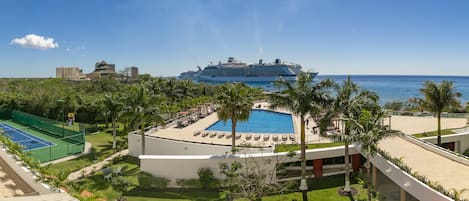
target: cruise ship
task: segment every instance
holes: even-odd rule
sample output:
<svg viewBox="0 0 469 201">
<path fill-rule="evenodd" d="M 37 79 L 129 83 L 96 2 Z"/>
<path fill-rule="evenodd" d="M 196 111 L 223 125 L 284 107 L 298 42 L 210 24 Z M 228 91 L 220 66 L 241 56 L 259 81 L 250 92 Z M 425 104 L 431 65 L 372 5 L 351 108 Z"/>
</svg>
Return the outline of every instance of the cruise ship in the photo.
<svg viewBox="0 0 469 201">
<path fill-rule="evenodd" d="M 301 71 L 301 65 L 283 62 L 279 59 L 277 59 L 272 63 L 263 63 L 262 59 L 256 64 L 249 64 L 238 61 L 233 57 L 229 57 L 226 63 L 220 63 L 215 65 L 211 64 L 202 69 L 198 66 L 198 71 L 188 71 L 180 74 L 179 79 L 187 79 L 202 82 L 272 82 L 280 79 L 284 79 L 290 81 L 296 81 L 298 75 Z M 315 72 L 311 74 L 315 77 L 319 73 Z"/>
</svg>

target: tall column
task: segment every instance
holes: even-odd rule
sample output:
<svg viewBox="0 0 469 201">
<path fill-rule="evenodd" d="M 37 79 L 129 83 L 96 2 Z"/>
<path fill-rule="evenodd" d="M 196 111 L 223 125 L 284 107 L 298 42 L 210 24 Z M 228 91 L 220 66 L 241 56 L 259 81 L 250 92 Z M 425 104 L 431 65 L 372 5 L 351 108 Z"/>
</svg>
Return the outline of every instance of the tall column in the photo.
<svg viewBox="0 0 469 201">
<path fill-rule="evenodd" d="M 374 165 L 370 165 L 372 166 L 372 185 L 376 187 L 377 181 L 377 170 L 375 166 Z"/>
<path fill-rule="evenodd" d="M 351 156 L 352 158 L 352 168 L 354 172 L 360 171 L 359 170 L 361 166 L 361 155 L 359 154 L 355 154 Z"/>
<path fill-rule="evenodd" d="M 406 191 L 402 188 L 400 188 L 400 201 L 406 201 Z"/>
<path fill-rule="evenodd" d="M 322 176 L 323 174 L 323 159 L 317 159 L 313 160 L 313 171 L 315 178 L 318 178 Z"/>
</svg>

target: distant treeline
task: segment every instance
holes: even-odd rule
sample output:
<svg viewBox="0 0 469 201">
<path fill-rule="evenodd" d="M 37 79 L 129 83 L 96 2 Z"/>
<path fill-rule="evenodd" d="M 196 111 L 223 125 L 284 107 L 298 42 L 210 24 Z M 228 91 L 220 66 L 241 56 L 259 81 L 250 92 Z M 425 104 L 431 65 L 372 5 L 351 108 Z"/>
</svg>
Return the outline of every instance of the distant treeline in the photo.
<svg viewBox="0 0 469 201">
<path fill-rule="evenodd" d="M 52 119 L 60 120 L 62 115 L 62 107 L 65 115 L 69 113 L 76 113 L 75 117 L 76 121 L 88 123 L 104 122 L 108 122 L 107 111 L 104 104 L 105 98 L 105 94 L 112 94 L 119 97 L 124 101 L 138 85 L 144 86 L 151 96 L 159 100 L 155 102 L 162 112 L 171 113 L 177 112 L 207 101 L 209 96 L 213 96 L 216 86 L 204 84 L 195 83 L 185 80 L 179 80 L 172 78 L 156 78 L 148 76 L 141 76 L 138 82 L 132 83 L 124 83 L 111 78 L 106 78 L 90 81 L 69 81 L 55 78 L 33 79 L 0 79 L 0 108 L 8 108 L 17 110 Z"/>
</svg>

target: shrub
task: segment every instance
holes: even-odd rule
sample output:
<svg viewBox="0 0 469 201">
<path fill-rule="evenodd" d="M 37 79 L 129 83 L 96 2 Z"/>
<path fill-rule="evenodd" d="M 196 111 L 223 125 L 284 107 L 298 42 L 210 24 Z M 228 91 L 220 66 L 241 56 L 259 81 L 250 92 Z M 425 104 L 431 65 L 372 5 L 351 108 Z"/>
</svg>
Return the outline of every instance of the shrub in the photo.
<svg viewBox="0 0 469 201">
<path fill-rule="evenodd" d="M 199 180 L 197 179 L 177 179 L 176 182 L 177 185 L 185 188 L 201 188 L 201 184 Z"/>
<path fill-rule="evenodd" d="M 166 189 L 170 181 L 169 179 L 161 177 L 155 177 L 148 173 L 144 172 L 140 172 L 138 175 L 139 186 L 142 188 L 147 189 Z"/>
<path fill-rule="evenodd" d="M 198 171 L 200 186 L 203 189 L 210 189 L 217 188 L 219 183 L 217 179 L 215 178 L 211 169 L 207 168 L 200 168 Z"/>
</svg>

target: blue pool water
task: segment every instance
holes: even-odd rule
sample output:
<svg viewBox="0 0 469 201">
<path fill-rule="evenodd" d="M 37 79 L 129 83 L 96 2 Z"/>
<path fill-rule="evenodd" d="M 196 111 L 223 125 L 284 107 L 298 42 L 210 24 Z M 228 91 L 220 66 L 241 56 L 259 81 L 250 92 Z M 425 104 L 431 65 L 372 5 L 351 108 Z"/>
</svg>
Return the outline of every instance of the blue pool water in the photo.
<svg viewBox="0 0 469 201">
<path fill-rule="evenodd" d="M 251 114 L 247 122 L 238 122 L 236 128 L 236 132 L 257 133 L 294 133 L 292 118 L 291 114 L 287 114 L 269 111 L 261 110 L 252 110 Z M 206 130 L 217 131 L 224 131 L 231 132 L 231 120 L 229 120 L 225 123 L 221 120 L 209 126 Z"/>
</svg>

